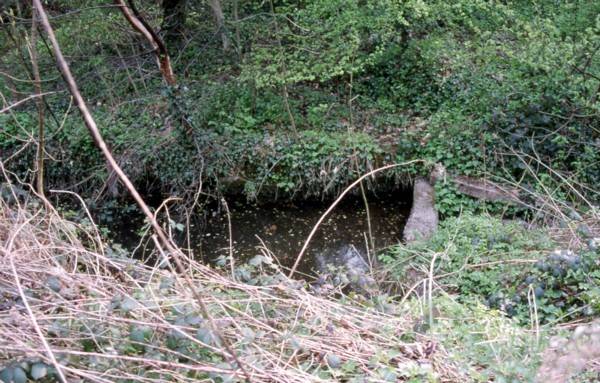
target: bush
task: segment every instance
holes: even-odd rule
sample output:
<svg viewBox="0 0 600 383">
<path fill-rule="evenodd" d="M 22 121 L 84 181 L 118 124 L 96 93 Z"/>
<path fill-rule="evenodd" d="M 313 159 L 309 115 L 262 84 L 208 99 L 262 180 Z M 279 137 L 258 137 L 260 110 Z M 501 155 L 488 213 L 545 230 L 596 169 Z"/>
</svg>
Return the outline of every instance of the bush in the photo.
<svg viewBox="0 0 600 383">
<path fill-rule="evenodd" d="M 435 314 L 432 327 L 427 331 L 447 350 L 450 357 L 458 363 L 463 369 L 470 369 L 470 379 L 474 382 L 499 382 L 512 383 L 533 381 L 540 361 L 539 352 L 545 348 L 545 341 L 539 342 L 533 334 L 520 326 L 517 321 L 505 317 L 502 312 L 488 308 L 475 299 L 468 299 L 458 302 L 451 297 L 443 295 L 433 300 L 433 305 Z M 540 339 L 547 339 L 544 332 Z"/>
<path fill-rule="evenodd" d="M 550 251 L 555 245 L 542 231 L 529 230 L 517 223 L 506 223 L 496 218 L 481 216 L 472 216 L 467 214 L 456 218 L 450 218 L 443 222 L 439 230 L 430 241 L 412 244 L 408 246 L 398 246 L 380 257 L 394 279 L 407 289 L 415 280 L 406 280 L 405 275 L 419 275 L 425 279 L 432 257 L 436 254 L 437 259 L 434 272 L 437 282 L 450 293 L 458 294 L 459 301 L 477 299 L 491 307 L 502 310 L 506 315 L 515 317 L 524 325 L 534 320 L 545 323 L 569 320 L 578 317 L 591 317 L 597 312 L 599 299 L 600 265 L 595 250 L 582 250 L 577 253 L 566 251 Z"/>
</svg>

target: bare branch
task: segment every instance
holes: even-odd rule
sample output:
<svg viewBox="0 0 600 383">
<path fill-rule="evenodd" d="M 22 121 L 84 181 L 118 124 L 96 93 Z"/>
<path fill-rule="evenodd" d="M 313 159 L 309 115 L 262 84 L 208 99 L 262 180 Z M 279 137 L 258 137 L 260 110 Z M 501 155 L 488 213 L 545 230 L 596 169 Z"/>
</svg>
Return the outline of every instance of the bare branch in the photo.
<svg viewBox="0 0 600 383">
<path fill-rule="evenodd" d="M 142 34 L 152 47 L 156 56 L 159 68 L 166 83 L 171 86 L 176 84 L 176 79 L 171 64 L 167 49 L 162 40 L 145 21 L 134 6 L 133 2 L 129 1 L 129 6 L 125 4 L 124 0 L 115 0 L 116 6 L 117 4 L 123 14 L 132 27 Z"/>
<path fill-rule="evenodd" d="M 0 109 L 0 114 L 1 114 L 5 113 L 14 108 L 32 99 L 45 96 L 48 95 L 58 93 L 56 92 L 46 92 L 44 93 L 31 95 L 12 104 L 2 109 Z"/>
<path fill-rule="evenodd" d="M 298 255 L 294 264 L 288 275 L 288 278 L 292 278 L 303 256 L 307 249 L 310 242 L 321 224 L 324 220 L 344 197 L 349 191 L 362 182 L 362 180 L 366 178 L 382 171 L 402 166 L 410 165 L 415 163 L 424 162 L 423 160 L 418 159 L 401 163 L 391 164 L 373 170 L 361 176 L 344 190 L 319 219 L 313 228 L 305 241 L 301 250 Z"/>
<path fill-rule="evenodd" d="M 33 0 L 34 6 L 39 14 L 40 20 L 53 47 L 58 67 L 71 92 L 82 115 L 84 122 L 95 142 L 102 152 L 107 161 L 136 202 L 146 217 L 159 239 L 169 252 L 175 262 L 178 271 L 186 282 L 188 288 L 201 307 L 204 316 L 208 318 L 214 333 L 220 334 L 219 328 L 215 324 L 202 297 L 185 269 L 181 260 L 185 256 L 167 236 L 150 209 L 127 176 L 116 161 L 107 146 L 79 90 L 68 65 L 63 55 L 55 35 L 40 0 Z M 250 382 L 250 376 L 225 337 L 221 337 L 226 352 L 222 352 L 226 358 L 232 359 L 232 364 L 237 366 L 246 377 L 246 381 Z"/>
<path fill-rule="evenodd" d="M 35 91 L 38 96 L 36 100 L 36 104 L 38 111 L 38 137 L 36 157 L 35 161 L 36 177 L 36 189 L 38 194 L 43 197 L 44 195 L 44 149 L 45 145 L 44 132 L 45 119 L 44 112 L 44 100 L 42 94 L 41 80 L 38 62 L 37 47 L 37 38 L 38 34 L 37 27 L 38 23 L 36 10 L 34 8 L 32 16 L 31 35 L 30 41 L 28 41 L 28 48 L 32 66 L 32 70 L 34 77 L 34 85 Z"/>
</svg>

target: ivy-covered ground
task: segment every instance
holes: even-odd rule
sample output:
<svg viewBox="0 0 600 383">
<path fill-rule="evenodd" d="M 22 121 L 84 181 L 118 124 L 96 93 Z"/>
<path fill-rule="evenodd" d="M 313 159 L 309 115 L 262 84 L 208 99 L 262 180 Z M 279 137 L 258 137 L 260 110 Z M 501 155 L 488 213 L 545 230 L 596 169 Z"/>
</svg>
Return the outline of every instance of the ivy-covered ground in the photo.
<svg viewBox="0 0 600 383">
<path fill-rule="evenodd" d="M 223 53 L 219 39 L 211 39 L 208 9 L 192 2 L 189 7 L 187 39 L 170 47 L 179 84 L 171 89 L 163 87 L 153 59 L 116 9 L 89 7 L 82 1 L 56 2 L 51 9 L 58 38 L 102 131 L 127 172 L 142 189 L 181 195 L 190 194 L 202 182 L 212 190 L 228 188 L 228 180 L 236 179 L 251 200 L 265 190 L 289 197 L 333 196 L 359 174 L 383 164 L 416 159 L 443 163 L 452 174 L 486 177 L 515 184 L 527 193 L 550 193 L 552 197 L 579 205 L 581 198 L 570 186 L 576 186 L 586 199 L 597 200 L 600 177 L 599 107 L 598 4 L 586 1 L 501 4 L 487 1 L 430 2 L 358 1 L 311 1 L 302 6 L 285 2 L 275 4 L 273 15 L 265 3 L 251 2 L 240 7 L 239 38 L 239 47 Z M 47 118 L 48 184 L 95 196 L 105 195 L 106 168 L 67 96 L 62 92 L 46 97 L 52 112 Z M 36 116 L 32 104 L 0 116 L 0 148 L 3 158 L 10 158 L 10 168 L 28 180 L 35 147 L 30 138 L 35 136 Z M 24 26 L 7 16 L 2 36 L 3 64 L 14 78 L 27 78 L 27 70 L 20 63 L 27 55 Z M 64 89 L 43 41 L 37 42 L 45 91 Z M 411 176 L 424 171 L 420 164 L 385 174 L 389 181 L 407 185 Z M 30 84 L 2 76 L 0 82 L 9 100 L 10 91 L 30 93 Z M 447 201 L 452 214 L 458 213 L 458 205 L 475 205 L 448 188 Z M 150 4 L 143 7 L 143 15 L 158 29 L 161 9 Z"/>
</svg>

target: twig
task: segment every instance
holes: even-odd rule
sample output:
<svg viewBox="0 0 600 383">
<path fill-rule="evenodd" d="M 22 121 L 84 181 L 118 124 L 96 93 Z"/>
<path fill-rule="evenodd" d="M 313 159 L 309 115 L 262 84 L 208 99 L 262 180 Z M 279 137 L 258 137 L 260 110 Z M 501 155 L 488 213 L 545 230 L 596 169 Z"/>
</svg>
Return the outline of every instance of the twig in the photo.
<svg viewBox="0 0 600 383">
<path fill-rule="evenodd" d="M 44 347 L 52 364 L 53 364 L 62 382 L 67 382 L 67 381 L 62 370 L 62 366 L 58 363 L 52 350 L 41 330 L 28 302 L 27 297 L 23 291 L 13 259 L 14 255 L 12 251 L 13 242 L 18 232 L 28 223 L 36 217 L 32 216 L 31 218 L 20 225 L 10 237 L 8 241 L 5 249 L 0 249 L 9 260 L 17 289 L 22 300 L 25 306 L 34 328 Z"/>
<path fill-rule="evenodd" d="M 5 113 L 10 110 L 18 106 L 23 103 L 24 103 L 30 100 L 52 94 L 59 93 L 57 92 L 51 91 L 53 92 L 46 92 L 44 93 L 31 95 L 12 104 L 2 109 L 0 109 L 0 114 Z"/>
<path fill-rule="evenodd" d="M 424 160 L 417 159 L 401 163 L 387 165 L 373 170 L 361 176 L 344 190 L 319 219 L 311 231 L 298 255 L 294 264 L 288 275 L 289 278 L 292 278 L 303 256 L 307 249 L 310 242 L 321 224 L 324 220 L 344 197 L 344 196 L 364 179 L 379 172 L 420 162 L 424 162 Z"/>
<path fill-rule="evenodd" d="M 228 221 L 229 239 L 229 251 L 230 265 L 231 277 L 234 281 L 236 280 L 235 275 L 234 257 L 233 250 L 233 242 L 232 227 L 230 209 L 229 211 L 228 205 L 225 199 L 226 198 L 221 198 L 221 202 L 223 203 L 227 216 Z"/>
<path fill-rule="evenodd" d="M 427 298 L 428 310 L 428 314 L 429 328 L 433 330 L 433 290 L 434 270 L 435 262 L 439 254 L 439 253 L 435 252 L 431 260 L 429 269 L 428 282 L 428 293 Z"/>
</svg>

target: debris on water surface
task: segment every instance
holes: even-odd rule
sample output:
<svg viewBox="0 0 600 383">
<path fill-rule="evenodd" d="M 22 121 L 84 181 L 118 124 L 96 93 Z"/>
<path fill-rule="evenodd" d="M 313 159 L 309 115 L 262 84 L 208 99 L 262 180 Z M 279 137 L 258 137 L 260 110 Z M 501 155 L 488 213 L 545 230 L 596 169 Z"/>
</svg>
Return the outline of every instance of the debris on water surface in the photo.
<svg viewBox="0 0 600 383">
<path fill-rule="evenodd" d="M 311 230 L 329 206 L 328 204 L 301 203 L 272 206 L 257 206 L 240 203 L 230 203 L 231 224 L 237 264 L 241 264 L 259 254 L 264 245 L 278 259 L 282 266 L 291 267 Z M 369 234 L 369 227 L 363 203 L 361 199 L 339 204 L 327 219 L 322 223 L 311 242 L 307 253 L 298 271 L 314 275 L 316 270 L 315 259 L 316 254 L 335 254 L 342 246 L 354 246 L 362 253 L 366 253 L 365 240 Z M 371 220 L 371 230 L 376 248 L 382 248 L 398 243 L 406 217 L 409 213 L 410 207 L 408 203 L 392 199 L 370 200 L 369 209 Z M 201 250 L 198 254 L 212 254 L 212 259 L 229 253 L 229 221 L 222 211 L 220 215 L 209 217 L 204 226 L 204 233 L 200 233 Z"/>
</svg>

